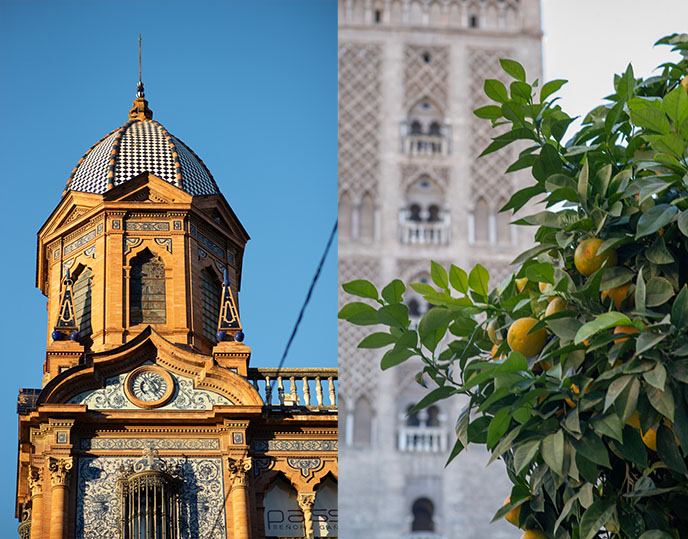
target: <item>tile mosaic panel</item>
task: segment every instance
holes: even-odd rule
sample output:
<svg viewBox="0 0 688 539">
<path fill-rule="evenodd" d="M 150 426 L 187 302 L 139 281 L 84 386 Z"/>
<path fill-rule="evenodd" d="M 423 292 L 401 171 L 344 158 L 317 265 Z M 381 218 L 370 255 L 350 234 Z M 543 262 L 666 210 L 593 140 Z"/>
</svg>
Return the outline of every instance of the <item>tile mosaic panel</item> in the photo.
<svg viewBox="0 0 688 539">
<path fill-rule="evenodd" d="M 81 450 L 144 450 L 150 447 L 160 450 L 220 450 L 220 443 L 218 439 L 210 438 L 184 439 L 152 438 L 93 438 L 91 439 L 81 439 L 79 446 Z"/>
<path fill-rule="evenodd" d="M 77 480 L 76 535 L 76 539 L 121 539 L 120 528 L 120 507 L 117 490 L 117 482 L 121 466 L 134 465 L 145 458 L 97 457 L 80 457 L 77 462 Z M 165 459 L 170 465 L 180 465 L 183 484 L 181 499 L 181 537 L 187 538 L 226 539 L 224 504 L 224 484 L 222 470 L 222 459 L 218 457 L 199 458 L 179 457 L 170 457 Z"/>
<path fill-rule="evenodd" d="M 253 449 L 256 451 L 266 452 L 267 451 L 338 451 L 338 440 L 255 440 L 253 443 Z"/>
</svg>

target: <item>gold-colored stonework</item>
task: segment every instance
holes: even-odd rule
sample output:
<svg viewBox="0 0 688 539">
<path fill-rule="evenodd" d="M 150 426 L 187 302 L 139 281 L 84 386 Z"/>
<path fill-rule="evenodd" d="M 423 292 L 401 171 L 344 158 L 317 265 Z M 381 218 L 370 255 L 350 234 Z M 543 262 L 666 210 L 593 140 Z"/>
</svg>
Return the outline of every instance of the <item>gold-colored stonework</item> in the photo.
<svg viewBox="0 0 688 539">
<path fill-rule="evenodd" d="M 244 249 L 249 237 L 224 197 L 220 193 L 196 196 L 148 171 L 115 185 L 111 174 L 103 194 L 68 189 L 38 233 L 37 286 L 48 297 L 43 388 L 21 390 L 18 400 L 19 442 L 16 512 L 21 536 L 33 539 L 131 537 L 139 524 L 134 502 L 152 496 L 166 506 L 151 517 L 169 539 L 203 537 L 208 539 L 337 536 L 336 508 L 337 460 L 337 369 L 264 369 L 251 366 L 251 347 L 243 343 L 238 300 Z M 133 126 L 153 120 L 141 87 L 129 116 Z M 281 531 L 281 517 L 300 520 L 300 530 Z M 323 518 L 313 508 L 321 497 L 328 506 Z"/>
</svg>

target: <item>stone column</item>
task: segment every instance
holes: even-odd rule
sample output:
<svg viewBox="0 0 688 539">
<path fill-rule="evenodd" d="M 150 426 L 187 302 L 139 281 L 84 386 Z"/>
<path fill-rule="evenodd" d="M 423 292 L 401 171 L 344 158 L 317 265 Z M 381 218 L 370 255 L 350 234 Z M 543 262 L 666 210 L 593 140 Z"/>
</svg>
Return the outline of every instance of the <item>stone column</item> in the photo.
<svg viewBox="0 0 688 539">
<path fill-rule="evenodd" d="M 31 509 L 31 537 L 35 539 L 42 539 L 43 533 L 43 470 L 40 468 L 32 468 L 29 478 L 29 484 L 31 495 L 32 508 Z"/>
<path fill-rule="evenodd" d="M 231 476 L 231 488 L 230 495 L 232 507 L 232 515 L 234 535 L 234 539 L 251 539 L 248 496 L 248 472 L 252 467 L 252 459 L 249 457 L 238 459 L 229 458 L 229 469 Z"/>
<path fill-rule="evenodd" d="M 302 492 L 298 494 L 297 501 L 303 513 L 304 519 L 304 523 L 307 539 L 314 539 L 313 521 L 313 510 L 315 499 L 315 492 Z"/>
<path fill-rule="evenodd" d="M 57 458 L 51 457 L 49 465 L 51 476 L 52 493 L 51 498 L 50 539 L 64 539 L 66 531 L 67 513 L 67 509 L 66 504 L 70 472 L 72 468 L 73 462 L 71 457 L 61 458 Z"/>
</svg>

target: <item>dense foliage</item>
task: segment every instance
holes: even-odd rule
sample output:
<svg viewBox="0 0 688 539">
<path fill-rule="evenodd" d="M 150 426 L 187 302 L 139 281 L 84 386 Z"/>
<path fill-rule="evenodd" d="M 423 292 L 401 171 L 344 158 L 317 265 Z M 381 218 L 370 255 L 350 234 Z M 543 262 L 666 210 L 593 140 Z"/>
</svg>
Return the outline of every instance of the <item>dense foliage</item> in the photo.
<svg viewBox="0 0 688 539">
<path fill-rule="evenodd" d="M 531 169 L 533 184 L 515 193 L 502 212 L 541 205 L 543 210 L 518 220 L 515 224 L 535 227 L 535 245 L 514 261 L 515 272 L 494 288 L 488 286 L 489 274 L 480 264 L 468 271 L 431 262 L 432 284 L 414 283 L 409 285 L 433 305 L 414 328 L 402 297 L 407 287 L 397 279 L 379 291 L 371 282 L 360 280 L 344 284 L 346 292 L 367 299 L 346 304 L 338 316 L 356 325 L 385 325 L 360 341 L 360 348 L 392 347 L 382 357 L 383 370 L 415 357 L 423 361 L 416 381 L 431 389 L 414 410 L 461 393 L 470 399 L 456 423 L 457 438 L 450 461 L 471 443 L 486 445 L 492 459 L 503 458 L 513 486 L 509 501 L 494 517 L 508 516 L 524 529 L 543 531 L 543 536 L 560 538 L 627 537 L 651 539 L 688 537 L 688 80 L 688 35 L 673 35 L 658 42 L 682 53 L 678 62 L 661 65 L 657 76 L 637 80 L 631 66 L 614 78 L 614 93 L 587 115 L 579 131 L 565 144 L 561 142 L 572 120 L 552 97 L 566 80 L 527 84 L 524 68 L 514 60 L 501 60 L 504 71 L 514 80 L 508 87 L 498 80 L 485 81 L 485 94 L 496 103 L 474 112 L 501 129 L 483 155 L 518 141 L 524 149 L 508 170 Z"/>
</svg>

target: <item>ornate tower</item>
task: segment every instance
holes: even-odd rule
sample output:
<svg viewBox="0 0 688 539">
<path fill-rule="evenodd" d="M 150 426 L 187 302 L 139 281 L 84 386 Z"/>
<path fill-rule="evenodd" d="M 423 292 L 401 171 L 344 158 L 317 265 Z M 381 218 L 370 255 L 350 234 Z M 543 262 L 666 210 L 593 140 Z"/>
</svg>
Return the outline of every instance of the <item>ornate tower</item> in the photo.
<svg viewBox="0 0 688 539">
<path fill-rule="evenodd" d="M 337 536 L 337 448 L 336 369 L 250 369 L 250 348 L 244 344 L 238 303 L 244 247 L 249 237 L 201 159 L 153 118 L 140 81 L 128 121 L 91 146 L 71 173 L 61 201 L 38 232 L 37 286 L 48 298 L 47 346 L 42 389 L 21 389 L 18 400 L 19 436 L 17 507 L 21 536 L 36 539 L 97 538 L 140 539 L 310 537 Z"/>
<path fill-rule="evenodd" d="M 488 122 L 476 118 L 471 111 L 485 104 L 484 79 L 505 77 L 497 60 L 510 57 L 524 64 L 531 80 L 541 76 L 540 0 L 339 0 L 339 283 L 363 277 L 383 286 L 396 277 L 408 282 L 430 281 L 430 260 L 467 267 L 482 263 L 497 283 L 509 270 L 509 263 L 532 239 L 509 227 L 510 216 L 498 212 L 525 177 L 504 173 L 512 160 L 505 151 L 477 160 L 492 135 Z M 342 536 L 358 535 L 378 539 L 480 537 L 501 538 L 518 537 L 520 533 L 507 523 L 488 524 L 510 490 L 499 462 L 486 469 L 487 455 L 473 448 L 443 468 L 455 439 L 454 424 L 461 410 L 461 401 L 443 402 L 410 416 L 405 412 L 427 392 L 413 380 L 423 366 L 412 361 L 384 373 L 379 370 L 380 353 L 355 347 L 366 331 L 341 321 L 339 333 L 339 366 L 342 373 L 341 396 Z M 411 317 L 417 322 L 430 306 L 410 289 L 404 295 Z"/>
</svg>

